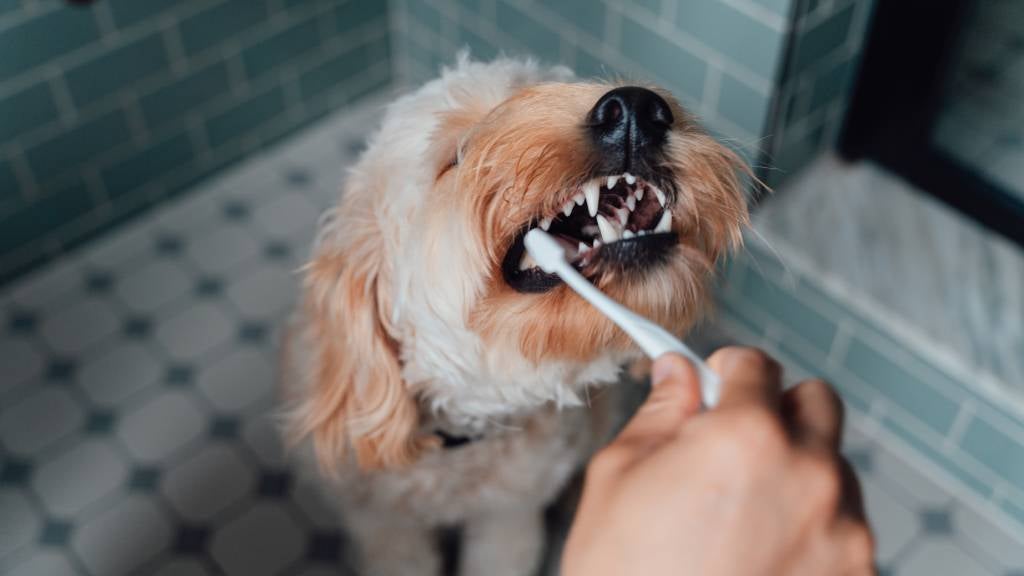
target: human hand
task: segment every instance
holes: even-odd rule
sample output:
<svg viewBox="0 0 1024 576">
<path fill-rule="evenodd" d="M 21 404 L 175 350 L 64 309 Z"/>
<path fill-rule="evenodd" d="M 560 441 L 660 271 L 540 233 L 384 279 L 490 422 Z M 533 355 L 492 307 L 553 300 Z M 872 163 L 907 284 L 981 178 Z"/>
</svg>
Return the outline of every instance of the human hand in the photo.
<svg viewBox="0 0 1024 576">
<path fill-rule="evenodd" d="M 700 387 L 695 369 L 679 355 L 664 355 L 652 366 L 652 393 L 616 439 L 593 458 L 588 468 L 583 494 L 562 559 L 563 576 L 645 575 L 757 576 L 842 574 L 851 575 L 873 574 L 873 541 L 864 516 L 859 487 L 851 468 L 838 453 L 842 424 L 842 404 L 829 386 L 820 380 L 808 380 L 783 393 L 779 365 L 760 350 L 728 347 L 713 354 L 707 363 L 724 381 L 719 406 L 700 413 Z"/>
</svg>

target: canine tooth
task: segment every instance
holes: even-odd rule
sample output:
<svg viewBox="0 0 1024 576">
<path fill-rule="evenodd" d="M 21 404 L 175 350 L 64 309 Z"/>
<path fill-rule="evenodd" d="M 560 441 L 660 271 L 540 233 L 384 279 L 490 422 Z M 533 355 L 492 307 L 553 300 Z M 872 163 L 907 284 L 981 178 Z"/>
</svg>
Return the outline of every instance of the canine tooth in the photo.
<svg viewBox="0 0 1024 576">
<path fill-rule="evenodd" d="M 630 230 L 626 229 L 624 230 L 623 231 L 623 238 L 626 239 L 633 238 L 636 234 Z"/>
<path fill-rule="evenodd" d="M 523 257 L 519 265 L 519 270 L 527 270 L 537 266 L 536 262 L 531 255 L 527 254 L 523 256 Z"/>
<path fill-rule="evenodd" d="M 583 205 L 585 201 L 585 196 L 581 193 L 577 193 L 573 198 L 574 203 L 578 206 Z"/>
<path fill-rule="evenodd" d="M 583 242 L 579 242 L 578 247 L 578 254 L 583 254 L 588 251 L 589 251 L 590 248 Z"/>
<path fill-rule="evenodd" d="M 639 188 L 635 190 L 634 194 L 636 198 L 637 201 L 641 201 L 643 199 L 644 195 L 644 188 Z"/>
<path fill-rule="evenodd" d="M 664 193 L 658 188 L 654 187 L 653 189 L 661 206 L 664 207 L 666 202 L 666 198 Z"/>
<path fill-rule="evenodd" d="M 598 213 L 600 190 L 599 184 L 595 181 L 591 181 L 584 185 L 583 191 L 589 214 L 591 217 L 595 217 Z"/>
<path fill-rule="evenodd" d="M 636 200 L 634 196 L 631 195 L 626 197 L 626 202 L 625 202 L 627 207 L 630 212 L 634 211 L 636 206 Z"/>
<path fill-rule="evenodd" d="M 663 232 L 667 232 L 671 231 L 671 227 L 672 219 L 671 212 L 666 210 L 656 226 L 654 230 L 655 233 Z"/>
<path fill-rule="evenodd" d="M 592 247 L 592 249 L 595 249 L 599 248 L 602 244 L 600 240 L 595 239 L 593 242 Z"/>
<path fill-rule="evenodd" d="M 607 188 L 610 189 L 614 188 L 618 181 L 619 176 L 609 176 L 607 179 Z"/>
<path fill-rule="evenodd" d="M 636 182 L 636 177 L 631 174 L 627 172 L 623 174 L 623 176 L 627 184 L 632 185 Z"/>
<path fill-rule="evenodd" d="M 543 229 L 541 230 L 547 231 L 552 223 L 552 219 L 550 218 L 545 218 L 540 221 L 539 226 Z"/>
<path fill-rule="evenodd" d="M 598 215 L 596 219 L 600 230 L 602 240 L 606 243 L 611 243 L 619 240 L 619 234 L 614 225 L 613 225 L 602 215 Z"/>
<path fill-rule="evenodd" d="M 637 233 L 638 236 L 644 236 L 648 234 L 649 233 L 645 230 L 639 230 Z"/>
<path fill-rule="evenodd" d="M 571 214 L 575 204 L 570 200 L 564 205 L 562 209 L 562 213 L 567 217 Z"/>
</svg>

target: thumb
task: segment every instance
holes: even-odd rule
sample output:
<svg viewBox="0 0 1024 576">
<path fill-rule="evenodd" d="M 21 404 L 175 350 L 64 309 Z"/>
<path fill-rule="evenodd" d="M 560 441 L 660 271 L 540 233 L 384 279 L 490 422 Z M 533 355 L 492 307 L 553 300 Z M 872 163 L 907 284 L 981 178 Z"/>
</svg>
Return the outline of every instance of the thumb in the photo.
<svg viewBox="0 0 1024 576">
<path fill-rule="evenodd" d="M 652 368 L 652 387 L 649 396 L 620 434 L 617 441 L 644 441 L 657 440 L 675 433 L 685 420 L 699 411 L 701 404 L 699 377 L 696 370 L 691 363 L 678 354 L 670 353 L 657 358 Z"/>
</svg>

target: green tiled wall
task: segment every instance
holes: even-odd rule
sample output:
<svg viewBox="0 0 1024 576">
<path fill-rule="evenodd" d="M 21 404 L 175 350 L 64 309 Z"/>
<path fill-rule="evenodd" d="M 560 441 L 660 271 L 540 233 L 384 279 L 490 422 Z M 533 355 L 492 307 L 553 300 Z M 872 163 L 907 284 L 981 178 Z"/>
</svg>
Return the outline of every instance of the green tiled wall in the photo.
<svg viewBox="0 0 1024 576">
<path fill-rule="evenodd" d="M 716 0 L 392 0 L 399 27 L 397 65 L 402 80 L 412 85 L 435 75 L 441 66 L 452 62 L 457 49 L 468 47 L 475 58 L 487 59 L 498 53 L 535 56 L 547 62 L 567 64 L 582 76 L 600 76 L 654 81 L 668 88 L 701 117 L 710 130 L 730 137 L 754 157 L 771 110 L 775 80 L 782 68 L 787 39 L 787 17 L 791 0 L 775 0 L 732 2 Z"/>
<path fill-rule="evenodd" d="M 931 361 L 932 354 L 893 334 L 867 310 L 844 300 L 809 272 L 777 266 L 772 254 L 755 244 L 728 265 L 719 293 L 719 318 L 747 343 L 767 347 L 798 372 L 791 377 L 810 375 L 828 378 L 839 389 L 848 407 L 887 439 L 900 443 L 929 461 L 975 498 L 991 502 L 1024 527 L 1024 426 L 1015 411 L 980 393 L 968 374 L 958 374 Z"/>
<path fill-rule="evenodd" d="M 391 84 L 391 65 L 388 2 L 381 0 L 99 0 L 86 9 L 55 0 L 0 0 L 0 282 L 185 189 L 188 185 L 350 101 Z"/>
</svg>

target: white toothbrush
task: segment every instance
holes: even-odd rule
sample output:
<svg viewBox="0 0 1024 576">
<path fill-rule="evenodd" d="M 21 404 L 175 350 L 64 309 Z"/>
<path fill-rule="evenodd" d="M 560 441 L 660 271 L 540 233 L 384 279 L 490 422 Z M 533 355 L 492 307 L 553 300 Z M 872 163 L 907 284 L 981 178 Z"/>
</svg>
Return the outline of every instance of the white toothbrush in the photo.
<svg viewBox="0 0 1024 576">
<path fill-rule="evenodd" d="M 545 272 L 556 274 L 582 297 L 593 305 L 627 333 L 652 360 L 668 352 L 675 352 L 683 355 L 696 367 L 700 380 L 702 400 L 705 407 L 714 407 L 718 401 L 720 389 L 720 379 L 692 350 L 660 326 L 620 305 L 596 288 L 566 261 L 564 248 L 554 239 L 542 230 L 535 228 L 527 233 L 524 240 L 527 251 Z"/>
</svg>

